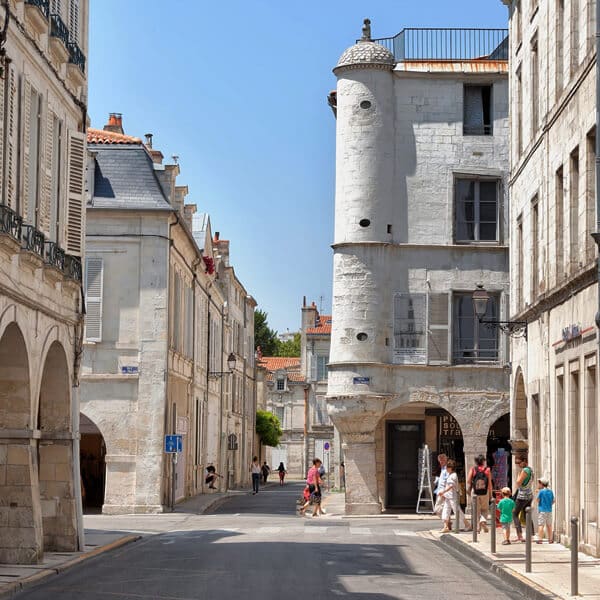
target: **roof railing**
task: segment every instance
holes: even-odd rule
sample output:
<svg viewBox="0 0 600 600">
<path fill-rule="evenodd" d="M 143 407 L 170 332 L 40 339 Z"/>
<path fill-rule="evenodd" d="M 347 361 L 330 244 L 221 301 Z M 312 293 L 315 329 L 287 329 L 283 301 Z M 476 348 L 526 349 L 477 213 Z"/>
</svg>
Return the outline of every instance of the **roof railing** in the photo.
<svg viewBox="0 0 600 600">
<path fill-rule="evenodd" d="M 508 29 L 445 28 L 405 28 L 395 36 L 391 37 L 374 39 L 372 41 L 384 46 L 393 53 L 397 61 L 420 60 L 446 61 L 467 60 L 508 60 Z"/>
</svg>

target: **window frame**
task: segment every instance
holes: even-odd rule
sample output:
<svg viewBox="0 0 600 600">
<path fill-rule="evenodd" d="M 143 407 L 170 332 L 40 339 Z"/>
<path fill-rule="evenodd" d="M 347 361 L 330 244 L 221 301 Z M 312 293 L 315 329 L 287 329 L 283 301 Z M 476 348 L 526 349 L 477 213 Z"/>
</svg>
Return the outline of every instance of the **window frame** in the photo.
<svg viewBox="0 0 600 600">
<path fill-rule="evenodd" d="M 453 177 L 453 235 L 454 243 L 458 245 L 500 245 L 502 241 L 501 220 L 502 180 L 499 176 L 473 175 L 458 173 Z M 457 193 L 458 183 L 465 181 L 473 181 L 475 184 L 473 204 L 474 202 L 474 239 L 470 240 L 466 239 L 459 239 L 458 234 L 458 200 Z M 496 240 L 480 240 L 480 224 L 481 226 L 480 211 L 480 186 L 481 182 L 496 182 Z"/>
<path fill-rule="evenodd" d="M 494 83 L 479 83 L 475 84 L 467 83 L 463 83 L 463 136 L 483 136 L 488 137 L 494 135 L 494 118 L 493 113 Z M 489 104 L 488 108 L 489 118 L 489 124 L 483 123 L 483 131 L 470 131 L 466 123 L 466 109 L 467 105 L 466 100 L 466 92 L 468 88 L 489 88 Z"/>
</svg>

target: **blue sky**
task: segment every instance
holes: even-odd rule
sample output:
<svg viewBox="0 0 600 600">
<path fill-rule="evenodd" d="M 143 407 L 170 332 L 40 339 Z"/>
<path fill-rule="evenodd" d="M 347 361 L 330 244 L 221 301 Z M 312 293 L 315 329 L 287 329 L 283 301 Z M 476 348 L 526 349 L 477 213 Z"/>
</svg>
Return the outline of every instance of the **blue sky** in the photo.
<svg viewBox="0 0 600 600">
<path fill-rule="evenodd" d="M 212 229 L 231 241 L 231 260 L 242 283 L 269 315 L 269 324 L 280 332 L 299 328 L 302 298 L 318 303 L 327 314 L 331 309 L 335 137 L 335 120 L 325 98 L 337 83 L 331 71 L 343 50 L 360 37 L 363 18 L 371 18 L 374 38 L 392 36 L 405 27 L 506 27 L 507 10 L 500 0 L 425 0 L 417 3 L 404 0 L 331 0 L 327 2 L 280 0 L 235 0 L 208 3 L 204 0 L 91 0 L 89 67 L 89 111 L 93 128 L 104 126 L 109 112 L 122 112 L 125 133 L 141 137 L 148 132 L 154 133 L 154 145 L 168 158 L 178 154 L 181 167 L 180 183 L 189 185 L 188 202 L 196 202 L 199 211 L 211 214 Z"/>
</svg>

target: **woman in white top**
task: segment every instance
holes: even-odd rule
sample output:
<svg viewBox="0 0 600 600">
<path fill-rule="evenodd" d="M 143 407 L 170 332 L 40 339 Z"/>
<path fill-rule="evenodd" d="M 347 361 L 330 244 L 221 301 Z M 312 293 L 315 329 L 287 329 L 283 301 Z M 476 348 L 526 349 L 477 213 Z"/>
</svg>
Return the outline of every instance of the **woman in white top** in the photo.
<svg viewBox="0 0 600 600">
<path fill-rule="evenodd" d="M 446 487 L 437 494 L 442 497 L 444 501 L 442 512 L 442 517 L 444 524 L 443 533 L 447 533 L 451 531 L 451 516 L 453 512 L 456 513 L 458 502 L 458 477 L 455 470 L 456 468 L 456 464 L 454 460 L 448 460 L 446 467 L 448 474 L 446 481 Z"/>
<path fill-rule="evenodd" d="M 253 496 L 259 492 L 259 485 L 261 473 L 261 466 L 258 457 L 254 456 L 250 469 L 252 476 Z"/>
</svg>

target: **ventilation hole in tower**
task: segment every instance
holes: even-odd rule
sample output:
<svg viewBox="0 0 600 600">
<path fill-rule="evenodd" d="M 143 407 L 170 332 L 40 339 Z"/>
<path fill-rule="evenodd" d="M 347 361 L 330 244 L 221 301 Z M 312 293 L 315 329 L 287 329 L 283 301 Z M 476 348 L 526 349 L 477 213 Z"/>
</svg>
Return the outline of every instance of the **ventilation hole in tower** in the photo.
<svg viewBox="0 0 600 600">
<path fill-rule="evenodd" d="M 367 333 L 363 332 L 359 332 L 356 337 L 359 341 L 363 341 L 367 340 L 368 336 Z"/>
<path fill-rule="evenodd" d="M 360 102 L 360 108 L 367 110 L 367 109 L 371 108 L 372 104 L 371 102 L 367 100 L 364 100 Z"/>
<path fill-rule="evenodd" d="M 359 221 L 359 225 L 362 227 L 368 227 L 371 223 L 371 221 L 370 220 L 365 218 L 366 219 L 362 219 Z"/>
<path fill-rule="evenodd" d="M 390 234 L 392 233 L 392 226 L 393 225 L 389 224 L 387 226 L 387 233 Z"/>
</svg>

